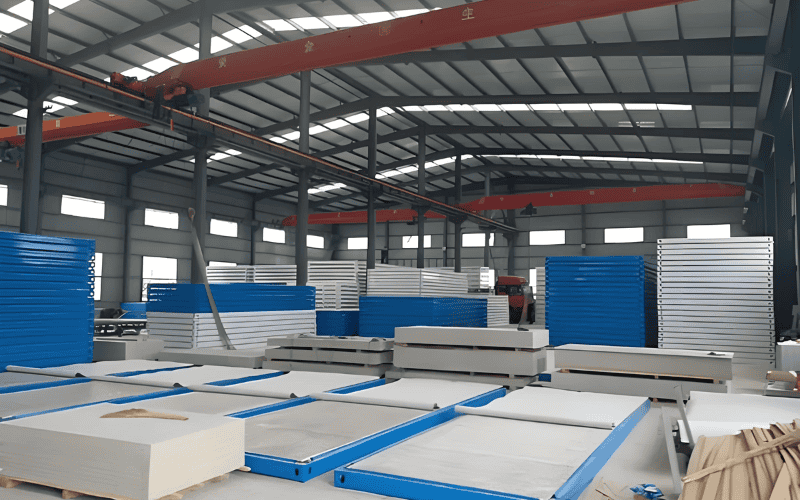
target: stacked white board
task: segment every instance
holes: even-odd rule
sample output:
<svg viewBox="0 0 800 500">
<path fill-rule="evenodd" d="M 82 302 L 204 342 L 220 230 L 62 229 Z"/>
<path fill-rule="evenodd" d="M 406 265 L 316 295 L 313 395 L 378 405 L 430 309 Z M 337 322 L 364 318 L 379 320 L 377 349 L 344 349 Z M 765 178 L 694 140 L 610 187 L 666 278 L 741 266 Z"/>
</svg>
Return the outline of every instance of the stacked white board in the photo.
<svg viewBox="0 0 800 500">
<path fill-rule="evenodd" d="M 316 287 L 316 310 L 357 310 L 359 306 L 359 295 L 357 282 L 351 281 L 314 282 L 310 281 L 306 285 Z"/>
<path fill-rule="evenodd" d="M 508 296 L 504 295 L 495 295 L 487 293 L 471 293 L 463 296 L 463 298 L 474 299 L 485 299 L 487 308 L 487 327 L 491 328 L 494 327 L 506 326 L 510 324 L 510 314 Z"/>
<path fill-rule="evenodd" d="M 312 310 L 300 310 L 298 311 L 267 311 L 224 313 L 220 314 L 223 324 L 232 344 L 237 348 L 253 349 L 267 346 L 267 338 L 277 335 L 298 334 L 316 334 L 316 312 Z M 174 313 L 148 312 L 148 327 L 150 336 L 164 341 L 167 348 L 203 348 L 226 347 L 224 342 L 219 336 L 212 313 Z"/>
<path fill-rule="evenodd" d="M 429 297 L 455 297 L 467 294 L 468 290 L 466 275 L 449 271 L 442 271 L 401 267 L 383 267 L 368 271 L 368 296 L 406 296 Z"/>
<path fill-rule="evenodd" d="M 252 266 L 240 266 L 208 266 L 206 270 L 209 283 L 249 283 L 253 282 Z"/>
<path fill-rule="evenodd" d="M 546 325 L 546 268 L 543 266 L 536 268 L 535 313 L 534 324 L 539 325 Z"/>
<path fill-rule="evenodd" d="M 239 419 L 177 411 L 185 420 L 172 420 L 157 418 L 102 418 L 107 415 L 137 408 L 136 404 L 118 405 L 105 403 L 0 423 L 3 445 L 0 449 L 0 461 L 3 465 L 2 474 L 7 477 L 101 497 L 140 500 L 154 500 L 230 472 L 244 465 L 245 422 Z"/>
<path fill-rule="evenodd" d="M 207 275 L 210 283 L 268 283 L 285 284 L 289 286 L 296 286 L 296 265 L 238 265 L 236 266 L 207 266 Z"/>
<path fill-rule="evenodd" d="M 465 267 L 462 266 L 460 273 L 466 275 L 468 280 L 468 289 L 471 291 L 487 290 L 493 288 L 494 285 L 491 281 L 490 267 L 469 266 Z M 428 269 L 434 270 L 455 271 L 454 267 L 433 267 Z"/>
<path fill-rule="evenodd" d="M 740 237 L 720 239 L 658 239 L 658 279 L 659 347 L 676 349 L 711 350 L 734 352 L 734 363 L 775 363 L 775 327 L 773 293 L 773 237 Z"/>
</svg>

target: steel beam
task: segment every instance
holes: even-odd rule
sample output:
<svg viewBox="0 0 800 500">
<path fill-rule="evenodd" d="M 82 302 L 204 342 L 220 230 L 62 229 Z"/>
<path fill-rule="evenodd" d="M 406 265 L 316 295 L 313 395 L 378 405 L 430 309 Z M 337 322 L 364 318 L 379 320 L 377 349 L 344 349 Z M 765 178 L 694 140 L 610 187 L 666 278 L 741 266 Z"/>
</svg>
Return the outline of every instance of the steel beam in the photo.
<svg viewBox="0 0 800 500">
<path fill-rule="evenodd" d="M 420 196 L 426 196 L 427 189 L 426 182 L 426 172 L 425 168 L 426 158 L 426 135 L 425 126 L 419 128 L 418 151 L 417 161 L 418 165 L 417 191 Z M 418 235 L 417 258 L 417 268 L 423 269 L 425 265 L 424 261 L 425 249 L 424 241 L 425 237 L 425 214 L 428 210 L 428 207 L 421 207 L 417 210 L 418 216 Z"/>
<path fill-rule="evenodd" d="M 227 174 L 221 176 L 213 177 L 208 179 L 208 186 L 210 187 L 219 185 L 230 182 L 253 175 L 260 174 L 286 167 L 286 165 L 274 164 L 267 164 L 269 165 L 264 165 L 251 169 L 242 170 L 238 172 Z"/>
<path fill-rule="evenodd" d="M 24 160 L 23 183 L 20 219 L 20 233 L 36 234 L 39 230 L 40 195 L 41 185 L 44 100 L 49 83 L 40 78 L 30 80 L 27 92 L 27 106 L 25 155 Z M 31 37 L 31 55 L 40 58 L 46 58 L 47 54 L 48 34 L 49 0 L 38 0 L 34 2 Z"/>
<path fill-rule="evenodd" d="M 367 224 L 367 237 L 368 241 L 367 250 L 367 269 L 375 269 L 376 237 L 376 223 L 375 204 L 377 197 L 374 189 L 370 186 L 368 193 L 368 200 L 367 209 L 368 213 Z M 374 179 L 376 175 L 377 153 L 377 145 L 378 141 L 377 130 L 377 109 L 373 107 L 369 111 L 368 132 L 369 136 L 367 177 Z"/>
<path fill-rule="evenodd" d="M 350 64 L 344 66 L 363 66 L 376 65 L 474 61 L 579 57 L 635 56 L 727 56 L 731 54 L 731 38 L 717 38 L 670 40 L 646 42 L 596 43 L 521 47 L 506 47 L 494 49 L 468 49 L 417 51 Z M 767 37 L 737 37 L 733 46 L 734 54 L 745 55 L 760 55 L 764 53 Z"/>
<path fill-rule="evenodd" d="M 287 0 L 227 0 L 223 2 L 212 0 L 200 0 L 155 19 L 123 33 L 114 36 L 63 58 L 58 61 L 63 66 L 73 66 L 111 52 L 117 49 L 165 32 L 183 25 L 197 21 L 205 9 L 211 15 L 258 8 L 271 7 L 292 3 Z"/>
<path fill-rule="evenodd" d="M 194 203 L 195 215 L 192 221 L 197 236 L 200 252 L 192 252 L 191 279 L 192 284 L 201 284 L 206 282 L 205 269 L 205 263 L 201 261 L 206 252 L 206 239 L 208 232 L 209 222 L 207 216 L 208 160 L 209 142 L 207 137 L 199 137 L 200 146 L 195 156 L 193 179 Z M 212 16 L 205 1 L 201 5 L 199 29 L 199 59 L 208 59 L 211 55 Z M 197 111 L 198 116 L 208 117 L 210 109 L 210 92 L 205 88 L 199 92 L 204 98 Z"/>
<path fill-rule="evenodd" d="M 791 210 L 793 193 L 794 189 L 791 183 L 794 155 L 791 113 L 786 113 L 780 123 L 774 144 L 775 152 L 776 206 L 776 231 L 774 241 L 775 298 L 775 323 L 777 332 L 781 332 L 792 327 L 792 306 L 797 296 L 795 263 L 796 263 L 794 232 L 795 225 Z"/>
<path fill-rule="evenodd" d="M 193 147 L 185 150 L 182 150 L 141 162 L 132 166 L 128 167 L 128 172 L 132 175 L 149 170 L 168 163 L 190 157 L 195 155 L 201 150 L 197 147 Z"/>
<path fill-rule="evenodd" d="M 297 268 L 297 286 L 305 286 L 308 279 L 308 248 L 307 244 L 309 204 L 308 194 L 310 175 L 309 169 L 303 169 L 299 172 L 298 195 L 298 222 L 296 230 L 295 251 L 295 261 Z M 300 74 L 300 108 L 299 113 L 300 127 L 300 137 L 299 141 L 300 151 L 307 154 L 309 149 L 311 74 L 308 70 Z"/>
</svg>

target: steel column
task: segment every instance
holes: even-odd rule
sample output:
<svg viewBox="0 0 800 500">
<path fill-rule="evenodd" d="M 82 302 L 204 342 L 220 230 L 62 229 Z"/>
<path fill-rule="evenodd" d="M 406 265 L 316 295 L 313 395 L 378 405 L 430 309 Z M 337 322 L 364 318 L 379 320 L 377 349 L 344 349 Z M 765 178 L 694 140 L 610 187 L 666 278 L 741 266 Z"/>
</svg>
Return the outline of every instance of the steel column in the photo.
<svg viewBox="0 0 800 500">
<path fill-rule="evenodd" d="M 253 200 L 252 207 L 252 218 L 250 226 L 251 233 L 250 236 L 250 265 L 256 265 L 256 247 L 258 234 L 262 226 L 257 219 L 257 202 Z"/>
<path fill-rule="evenodd" d="M 461 272 L 462 229 L 462 223 L 459 219 L 454 222 L 454 264 L 455 272 Z M 459 153 L 455 158 L 455 204 L 458 205 L 462 203 L 462 190 L 463 186 L 462 169 L 462 158 Z"/>
<path fill-rule="evenodd" d="M 774 147 L 775 151 L 776 207 L 776 229 L 774 243 L 775 322 L 777 332 L 791 328 L 791 308 L 797 295 L 795 263 L 796 259 L 794 248 L 794 222 L 791 211 L 792 197 L 794 189 L 791 183 L 791 171 L 793 167 L 792 124 L 792 118 L 790 113 L 786 113 L 778 124 Z"/>
<path fill-rule="evenodd" d="M 376 218 L 375 209 L 376 193 L 371 184 L 368 188 L 367 223 L 367 237 L 368 241 L 367 256 L 367 269 L 374 269 L 376 257 Z M 377 111 L 376 107 L 371 107 L 369 111 L 368 134 L 368 161 L 367 176 L 374 179 L 376 175 L 377 143 Z"/>
<path fill-rule="evenodd" d="M 515 232 L 513 233 L 507 233 L 504 235 L 508 244 L 508 275 L 513 277 L 516 273 L 516 244 L 519 233 Z M 516 211 L 512 209 L 507 211 L 508 215 L 508 224 L 512 226 L 516 227 Z"/>
<path fill-rule="evenodd" d="M 425 168 L 426 158 L 426 131 L 424 125 L 420 129 L 418 144 L 418 194 L 421 196 L 426 196 L 426 172 Z M 418 236 L 417 259 L 417 268 L 421 269 L 425 267 L 424 258 L 425 214 L 428 208 L 426 207 L 420 207 L 418 210 Z"/>
<path fill-rule="evenodd" d="M 132 229 L 135 206 L 129 204 L 125 204 L 124 249 L 123 272 L 123 300 L 126 302 L 136 302 L 141 300 L 141 283 L 138 283 L 137 287 L 133 288 L 131 283 L 133 279 L 132 266 L 132 243 L 133 245 Z M 132 190 L 133 174 L 129 172 L 127 176 L 126 194 L 128 200 L 132 200 Z"/>
<path fill-rule="evenodd" d="M 483 262 L 483 267 L 490 267 L 490 243 L 491 233 L 488 229 L 485 233 L 485 240 Z M 491 194 L 490 190 L 491 180 L 491 173 L 487 173 L 484 178 L 484 196 L 488 198 Z M 489 211 L 484 211 L 484 216 L 489 218 Z"/>
<path fill-rule="evenodd" d="M 308 249 L 307 245 L 309 205 L 308 194 L 310 175 L 309 167 L 300 169 L 298 187 L 298 219 L 295 244 L 295 258 L 297 269 L 297 286 L 305 286 L 308 278 Z M 299 126 L 300 137 L 299 145 L 301 153 L 309 153 L 309 145 L 311 72 L 307 71 L 300 74 L 301 80 Z"/>
<path fill-rule="evenodd" d="M 581 254 L 586 256 L 586 206 L 581 204 Z"/>
<path fill-rule="evenodd" d="M 443 253 L 443 260 L 442 267 L 448 267 L 448 236 L 449 230 L 448 225 L 448 221 L 446 218 L 443 223 L 443 245 L 442 249 Z M 449 201 L 446 197 L 445 199 L 445 204 Z"/>
<path fill-rule="evenodd" d="M 20 220 L 20 232 L 33 234 L 37 234 L 39 216 L 42 162 L 43 114 L 44 101 L 47 83 L 33 77 L 27 90 L 28 96 L 26 126 L 26 135 L 22 197 Z M 47 54 L 48 16 L 49 0 L 36 0 L 34 3 L 31 38 L 31 55 L 45 59 Z"/>
<path fill-rule="evenodd" d="M 206 255 L 206 237 L 208 233 L 207 204 L 207 174 L 208 142 L 205 137 L 201 137 L 198 151 L 195 156 L 193 182 L 195 216 L 192 222 L 196 231 L 201 252 Z M 199 21 L 199 59 L 211 57 L 212 18 L 209 11 L 202 9 Z M 191 283 L 200 284 L 204 283 L 204 273 L 198 252 L 192 252 Z M 210 92 L 207 88 L 198 92 L 204 97 L 202 104 L 198 105 L 197 114 L 204 117 L 208 116 L 210 108 Z"/>
<path fill-rule="evenodd" d="M 800 89 L 800 49 L 794 48 L 791 59 L 792 77 L 792 98 L 787 112 L 791 113 L 793 135 L 794 183 L 794 203 L 793 210 L 795 214 L 795 244 L 796 284 L 798 292 L 796 303 L 800 306 L 800 164 L 798 152 L 800 148 L 800 99 L 797 98 L 797 94 Z M 795 2 L 791 7 L 791 29 L 792 39 L 800 34 L 800 6 Z"/>
<path fill-rule="evenodd" d="M 764 190 L 764 231 L 766 235 L 775 237 L 776 233 L 776 219 L 777 215 L 776 204 L 776 187 L 775 164 L 775 158 L 773 154 L 764 164 L 763 176 Z"/>
</svg>

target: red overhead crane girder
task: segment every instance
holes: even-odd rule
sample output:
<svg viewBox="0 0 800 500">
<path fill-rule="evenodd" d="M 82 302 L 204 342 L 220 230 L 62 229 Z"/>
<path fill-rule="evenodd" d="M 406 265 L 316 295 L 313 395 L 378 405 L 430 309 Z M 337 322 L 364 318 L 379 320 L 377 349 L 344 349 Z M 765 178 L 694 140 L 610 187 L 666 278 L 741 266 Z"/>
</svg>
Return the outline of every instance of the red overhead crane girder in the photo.
<svg viewBox="0 0 800 500">
<path fill-rule="evenodd" d="M 417 15 L 328 33 L 178 65 L 140 82 L 117 73 L 112 74 L 111 82 L 138 92 L 152 99 L 161 93 L 166 100 L 197 90 L 219 86 L 263 80 L 299 72 L 357 62 L 528 30 L 686 2 L 691 0 L 485 0 Z"/>
<path fill-rule="evenodd" d="M 148 124 L 106 112 L 96 112 L 82 115 L 43 121 L 43 142 L 47 142 L 70 139 L 129 129 L 146 127 Z M 25 142 L 25 126 L 13 126 L 0 129 L 0 143 L 7 142 L 12 146 L 22 146 Z"/>
<path fill-rule="evenodd" d="M 583 205 L 613 203 L 728 197 L 744 196 L 745 188 L 741 186 L 711 183 L 701 184 L 660 185 L 629 188 L 609 188 L 590 190 L 564 191 L 489 196 L 456 206 L 465 210 L 475 213 L 488 210 L 508 210 L 521 209 L 531 205 L 535 207 Z M 317 213 L 309 215 L 309 224 L 355 224 L 367 222 L 367 211 L 351 211 L 347 212 Z M 380 210 L 376 212 L 376 222 L 397 221 L 414 221 L 417 217 L 417 212 L 411 208 L 397 210 Z M 294 215 L 283 219 L 282 226 L 296 226 L 298 216 Z M 430 211 L 425 214 L 426 219 L 444 219 L 443 215 Z"/>
</svg>

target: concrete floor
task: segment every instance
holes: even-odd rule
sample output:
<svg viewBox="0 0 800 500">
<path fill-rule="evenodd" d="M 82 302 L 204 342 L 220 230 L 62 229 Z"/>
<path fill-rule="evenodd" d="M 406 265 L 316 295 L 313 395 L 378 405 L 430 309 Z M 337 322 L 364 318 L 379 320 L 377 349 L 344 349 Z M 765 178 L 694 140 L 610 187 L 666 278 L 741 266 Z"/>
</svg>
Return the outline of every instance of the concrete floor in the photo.
<svg viewBox="0 0 800 500">
<path fill-rule="evenodd" d="M 663 490 L 669 500 L 675 500 L 678 496 L 673 491 L 663 427 L 660 420 L 661 406 L 667 407 L 669 412 L 678 413 L 675 405 L 656 403 L 596 477 L 595 482 L 585 490 L 580 500 L 606 500 L 594 490 L 601 485 L 618 494 L 618 500 L 630 500 L 634 497 L 627 487 L 641 483 L 653 483 Z M 240 500 L 244 498 L 279 498 L 287 500 L 345 499 L 380 498 L 375 495 L 334 488 L 333 471 L 305 483 L 300 483 L 248 473 L 233 472 L 227 481 L 210 485 L 186 495 L 184 500 Z M 763 393 L 765 371 L 767 367 L 751 365 L 734 365 L 733 392 L 757 394 Z M 33 500 L 61 498 L 60 490 L 30 485 L 22 485 L 12 489 L 0 489 L 0 499 Z M 685 456 L 679 455 L 684 473 L 687 460 Z"/>
</svg>

